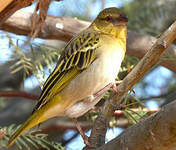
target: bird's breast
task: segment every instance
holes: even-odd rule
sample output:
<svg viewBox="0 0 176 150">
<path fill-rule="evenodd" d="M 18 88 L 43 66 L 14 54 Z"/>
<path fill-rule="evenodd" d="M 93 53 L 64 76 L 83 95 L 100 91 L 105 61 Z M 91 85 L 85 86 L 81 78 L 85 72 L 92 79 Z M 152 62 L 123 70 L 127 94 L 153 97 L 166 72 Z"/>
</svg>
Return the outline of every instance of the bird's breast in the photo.
<svg viewBox="0 0 176 150">
<path fill-rule="evenodd" d="M 93 107 L 101 98 L 101 97 L 95 102 L 85 103 L 80 102 L 82 103 L 79 102 L 87 97 L 92 95 L 100 90 L 108 84 L 115 81 L 115 77 L 116 78 L 119 71 L 122 60 L 124 56 L 124 55 L 123 51 L 115 49 L 119 47 L 113 47 L 115 48 L 110 50 L 112 51 L 106 51 L 97 57 L 93 63 L 86 69 L 82 72 L 73 80 L 70 83 L 62 92 L 63 94 L 62 97 L 66 100 L 70 99 L 72 103 L 66 112 L 66 115 L 72 117 L 77 117 L 82 115 Z M 66 93 L 68 94 L 64 94 L 64 93 Z"/>
</svg>

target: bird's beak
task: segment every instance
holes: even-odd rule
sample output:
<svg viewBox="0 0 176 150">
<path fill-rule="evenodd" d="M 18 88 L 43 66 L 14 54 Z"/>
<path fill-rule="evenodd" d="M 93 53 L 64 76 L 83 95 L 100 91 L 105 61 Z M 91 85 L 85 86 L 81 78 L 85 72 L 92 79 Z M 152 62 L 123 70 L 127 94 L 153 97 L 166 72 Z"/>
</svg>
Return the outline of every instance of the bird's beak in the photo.
<svg viewBox="0 0 176 150">
<path fill-rule="evenodd" d="M 127 23 L 128 22 L 128 18 L 125 16 L 120 16 L 118 19 L 119 22 Z"/>
<path fill-rule="evenodd" d="M 128 21 L 128 18 L 125 16 L 121 16 L 116 19 L 112 19 L 114 20 L 112 22 L 114 26 L 117 26 L 126 25 Z"/>
</svg>

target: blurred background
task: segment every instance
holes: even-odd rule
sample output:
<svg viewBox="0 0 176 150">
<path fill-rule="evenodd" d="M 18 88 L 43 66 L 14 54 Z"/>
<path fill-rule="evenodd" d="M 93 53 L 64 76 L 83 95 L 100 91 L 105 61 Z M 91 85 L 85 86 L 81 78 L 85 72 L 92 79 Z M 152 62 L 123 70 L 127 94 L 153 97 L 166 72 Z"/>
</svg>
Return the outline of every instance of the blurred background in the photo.
<svg viewBox="0 0 176 150">
<path fill-rule="evenodd" d="M 36 38 L 32 40 L 25 36 L 22 36 L 0 30 L 0 95 L 2 95 L 3 91 L 24 91 L 32 94 L 39 95 L 44 82 L 55 66 L 59 56 L 64 47 L 67 42 L 56 40 L 52 40 Z M 176 20 L 176 0 L 91 0 L 65 0 L 61 1 L 52 1 L 47 14 L 58 17 L 61 16 L 65 16 L 87 21 L 91 22 L 102 9 L 109 7 L 117 7 L 126 13 L 129 19 L 128 29 L 143 35 L 158 37 L 166 29 Z M 176 99 L 176 78 L 175 73 L 164 67 L 159 65 L 159 63 L 154 65 L 141 81 L 131 90 L 122 103 L 126 104 L 126 110 L 118 111 L 116 113 L 109 123 L 109 128 L 106 135 L 106 142 L 117 136 L 127 128 L 148 116 L 152 113 L 157 111 L 164 105 Z M 11 149 L 25 149 L 29 147 L 32 149 L 54 149 L 60 149 L 75 150 L 83 149 L 84 145 L 83 142 L 73 123 L 69 118 L 61 117 L 57 118 L 51 119 L 43 123 L 38 127 L 33 130 L 22 137 L 23 141 L 18 141 L 17 145 L 14 145 Z M 9 131 L 5 134 L 6 138 L 0 138 L 0 148 L 4 148 L 8 138 L 19 124 L 23 123 L 31 113 L 34 107 L 37 102 L 34 100 L 15 97 L 0 97 L 0 131 Z M 122 65 L 122 67 L 117 80 L 122 80 L 138 62 L 140 59 L 133 56 L 127 55 Z M 95 108 L 79 119 L 80 122 L 87 135 L 89 135 L 92 122 L 97 118 L 98 112 L 96 108 Z M 35 3 L 30 6 L 22 9 L 24 12 L 34 12 L 35 7 Z M 164 57 L 159 61 L 168 60 L 176 61 L 176 55 L 172 55 L 170 56 Z M 111 91 L 108 92 L 103 99 L 104 100 L 97 105 L 97 109 L 107 99 L 109 94 Z M 47 140 L 42 140 L 45 139 L 45 134 L 49 134 Z M 53 147 L 51 140 L 55 142 Z M 26 139 L 29 141 L 25 144 Z M 145 47 L 146 51 L 149 47 Z M 42 142 L 36 142 L 37 140 Z M 33 140 L 30 139 L 31 136 Z"/>
</svg>

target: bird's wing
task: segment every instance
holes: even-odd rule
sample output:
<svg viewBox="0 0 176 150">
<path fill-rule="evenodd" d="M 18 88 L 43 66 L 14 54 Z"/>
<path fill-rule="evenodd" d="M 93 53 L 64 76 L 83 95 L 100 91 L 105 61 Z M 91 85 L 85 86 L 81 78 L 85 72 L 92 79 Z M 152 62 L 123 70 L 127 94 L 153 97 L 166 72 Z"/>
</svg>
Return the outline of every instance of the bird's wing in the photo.
<svg viewBox="0 0 176 150">
<path fill-rule="evenodd" d="M 83 32 L 77 36 L 70 41 L 65 48 L 60 57 L 57 65 L 46 81 L 43 87 L 42 93 L 41 93 L 39 101 L 36 106 L 34 110 L 34 111 L 38 109 L 42 106 L 46 104 L 50 99 L 52 97 L 62 90 L 65 87 L 83 70 L 87 68 L 96 58 L 95 57 L 95 51 L 99 46 L 98 47 L 99 39 L 99 34 L 92 32 Z"/>
</svg>

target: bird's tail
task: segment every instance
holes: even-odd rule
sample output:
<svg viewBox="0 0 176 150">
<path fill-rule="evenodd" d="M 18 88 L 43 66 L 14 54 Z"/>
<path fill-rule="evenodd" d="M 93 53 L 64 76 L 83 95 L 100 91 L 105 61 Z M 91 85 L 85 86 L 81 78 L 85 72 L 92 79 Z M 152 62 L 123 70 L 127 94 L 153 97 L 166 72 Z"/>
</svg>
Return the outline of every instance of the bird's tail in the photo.
<svg viewBox="0 0 176 150">
<path fill-rule="evenodd" d="M 44 105 L 39 109 L 34 112 L 22 126 L 18 129 L 17 130 L 12 136 L 9 141 L 7 147 L 11 146 L 16 140 L 24 131 L 28 130 L 33 127 L 46 120 L 53 117 L 57 116 L 62 113 L 64 112 L 65 108 L 69 105 L 68 101 L 63 100 L 59 94 L 52 99 L 49 100 L 47 104 Z"/>
<path fill-rule="evenodd" d="M 39 110 L 33 113 L 32 116 L 30 116 L 28 120 L 23 124 L 22 125 L 11 137 L 8 143 L 7 147 L 11 146 L 21 134 L 25 131 L 30 129 L 31 128 L 44 121 L 47 119 L 41 111 L 43 111 L 41 110 L 43 109 Z"/>
</svg>

